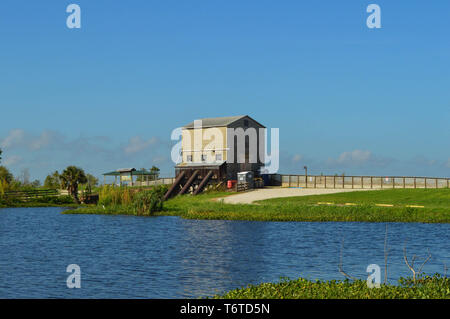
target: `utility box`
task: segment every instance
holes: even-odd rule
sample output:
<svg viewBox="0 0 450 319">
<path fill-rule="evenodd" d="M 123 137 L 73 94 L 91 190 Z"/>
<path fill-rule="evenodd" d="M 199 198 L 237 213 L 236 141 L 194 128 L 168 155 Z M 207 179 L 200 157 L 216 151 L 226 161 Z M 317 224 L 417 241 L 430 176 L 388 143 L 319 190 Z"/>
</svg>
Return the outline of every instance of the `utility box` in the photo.
<svg viewBox="0 0 450 319">
<path fill-rule="evenodd" d="M 242 184 L 247 183 L 249 189 L 253 189 L 254 187 L 254 173 L 251 171 L 243 171 L 245 172 L 241 172 L 237 173 L 238 179 L 238 184 Z"/>
</svg>

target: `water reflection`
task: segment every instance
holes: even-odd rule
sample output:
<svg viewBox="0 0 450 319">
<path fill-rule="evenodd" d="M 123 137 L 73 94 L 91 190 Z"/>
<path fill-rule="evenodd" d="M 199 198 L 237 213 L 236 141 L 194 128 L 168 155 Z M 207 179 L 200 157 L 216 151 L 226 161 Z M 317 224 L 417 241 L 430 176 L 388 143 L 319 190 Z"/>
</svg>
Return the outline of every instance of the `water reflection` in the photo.
<svg viewBox="0 0 450 319">
<path fill-rule="evenodd" d="M 211 292 L 225 291 L 226 287 L 246 285 L 257 281 L 260 273 L 266 273 L 265 254 L 267 223 L 259 223 L 228 221 L 208 221 L 182 220 L 182 228 L 183 239 L 180 247 L 182 254 L 180 261 L 180 265 L 182 276 L 179 281 L 183 284 L 183 296 L 200 295 L 211 295 Z"/>
</svg>

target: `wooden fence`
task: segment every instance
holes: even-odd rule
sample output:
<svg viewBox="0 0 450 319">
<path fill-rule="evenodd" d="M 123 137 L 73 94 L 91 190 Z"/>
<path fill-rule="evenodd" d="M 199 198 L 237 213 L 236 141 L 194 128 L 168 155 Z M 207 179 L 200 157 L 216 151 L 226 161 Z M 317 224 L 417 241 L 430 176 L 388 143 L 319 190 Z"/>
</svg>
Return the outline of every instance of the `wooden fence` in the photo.
<svg viewBox="0 0 450 319">
<path fill-rule="evenodd" d="M 34 190 L 18 191 L 13 191 L 5 192 L 3 195 L 4 197 L 9 198 L 24 200 L 29 200 L 29 199 L 42 197 L 49 196 L 58 196 L 59 194 L 58 190 L 54 189 L 38 189 Z"/>
<path fill-rule="evenodd" d="M 339 188 L 376 189 L 401 188 L 449 188 L 450 184 L 450 178 L 425 177 L 397 176 L 340 176 L 306 175 L 276 175 L 272 177 L 276 184 L 286 187 L 320 188 L 328 188 L 332 189 Z"/>
</svg>

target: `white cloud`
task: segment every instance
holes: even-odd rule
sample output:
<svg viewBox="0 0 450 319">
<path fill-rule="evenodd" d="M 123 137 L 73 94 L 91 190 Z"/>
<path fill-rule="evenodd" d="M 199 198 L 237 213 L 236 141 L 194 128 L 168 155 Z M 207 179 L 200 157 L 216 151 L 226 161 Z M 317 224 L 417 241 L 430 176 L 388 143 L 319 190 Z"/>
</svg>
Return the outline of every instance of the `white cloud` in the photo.
<svg viewBox="0 0 450 319">
<path fill-rule="evenodd" d="M 158 140 L 155 136 L 147 140 L 145 140 L 138 136 L 136 136 L 129 139 L 128 143 L 124 148 L 124 152 L 127 154 L 132 154 L 140 152 L 148 148 L 149 147 L 157 144 Z"/>
<path fill-rule="evenodd" d="M 2 163 L 3 165 L 8 166 L 12 166 L 20 162 L 23 159 L 19 156 L 14 155 L 5 157 Z"/>
<path fill-rule="evenodd" d="M 11 131 L 10 131 L 7 137 L 1 140 L 0 147 L 4 149 L 12 148 L 16 146 L 19 146 L 23 144 L 25 139 L 25 131 L 21 129 L 15 129 Z"/>
<path fill-rule="evenodd" d="M 392 160 L 394 159 L 378 157 L 371 152 L 367 150 L 360 150 L 356 150 L 343 152 L 336 158 L 329 158 L 326 164 L 330 167 L 350 168 L 355 167 L 385 167 L 394 161 Z"/>
<path fill-rule="evenodd" d="M 38 150 L 51 145 L 58 142 L 62 142 L 62 137 L 58 133 L 50 131 L 43 131 L 39 137 L 31 139 L 29 143 L 29 145 L 30 149 L 34 150 Z"/>
<path fill-rule="evenodd" d="M 42 132 L 40 135 L 36 135 L 29 133 L 22 129 L 14 129 L 9 132 L 8 136 L 1 140 L 0 147 L 4 149 L 10 149 L 25 148 L 32 151 L 39 150 L 43 148 L 57 144 L 62 144 L 64 139 L 62 135 L 56 132 L 47 130 Z"/>
<path fill-rule="evenodd" d="M 426 156 L 419 155 L 421 156 L 415 156 L 415 157 L 411 159 L 411 161 L 413 164 L 414 165 L 424 167 L 429 167 L 438 165 L 442 165 L 443 162 L 442 161 L 438 161 L 434 159 L 430 159 L 425 157 Z"/>
<path fill-rule="evenodd" d="M 297 163 L 303 160 L 304 158 L 304 156 L 297 154 L 292 157 L 292 162 Z"/>
<path fill-rule="evenodd" d="M 152 159 L 152 163 L 155 164 L 160 164 L 165 163 L 170 161 L 169 157 L 167 156 L 161 155 L 163 156 L 156 156 Z"/>
<path fill-rule="evenodd" d="M 372 157 L 372 153 L 369 151 L 357 150 L 353 150 L 355 151 L 341 153 L 337 160 L 336 159 L 337 163 L 346 164 L 350 163 L 353 164 L 363 164 L 370 160 Z"/>
</svg>

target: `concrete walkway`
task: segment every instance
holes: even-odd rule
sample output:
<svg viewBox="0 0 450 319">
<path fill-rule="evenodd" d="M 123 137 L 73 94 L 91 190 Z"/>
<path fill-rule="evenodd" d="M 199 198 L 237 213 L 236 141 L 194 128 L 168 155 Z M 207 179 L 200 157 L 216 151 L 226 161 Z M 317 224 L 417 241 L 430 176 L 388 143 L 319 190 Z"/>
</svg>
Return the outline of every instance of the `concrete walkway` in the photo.
<svg viewBox="0 0 450 319">
<path fill-rule="evenodd" d="M 309 189 L 301 188 L 295 188 L 267 187 L 269 188 L 258 189 L 229 196 L 217 200 L 222 200 L 226 203 L 235 204 L 250 204 L 255 201 L 260 200 L 275 198 L 298 196 L 316 195 L 338 193 L 344 192 L 359 191 L 363 190 L 368 191 L 372 189 L 321 189 L 307 188 Z"/>
</svg>

